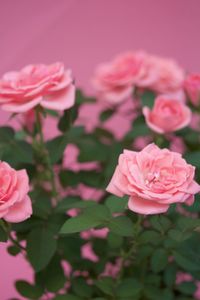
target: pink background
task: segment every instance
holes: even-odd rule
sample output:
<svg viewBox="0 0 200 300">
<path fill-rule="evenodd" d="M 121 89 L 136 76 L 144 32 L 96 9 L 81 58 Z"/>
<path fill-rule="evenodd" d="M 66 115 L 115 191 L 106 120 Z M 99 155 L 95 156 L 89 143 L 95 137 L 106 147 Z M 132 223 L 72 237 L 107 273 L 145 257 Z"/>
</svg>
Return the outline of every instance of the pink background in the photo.
<svg viewBox="0 0 200 300">
<path fill-rule="evenodd" d="M 199 39 L 200 17 L 200 0 L 81 0 L 17 0 L 0 0 L 0 30 L 1 36 L 0 55 L 1 59 L 0 68 L 0 75 L 7 71 L 14 70 L 30 63 L 62 61 L 73 70 L 77 85 L 89 89 L 90 85 L 89 81 L 96 65 L 100 62 L 106 61 L 119 52 L 132 49 L 144 49 L 155 54 L 172 57 L 178 60 L 180 64 L 190 71 L 200 71 L 200 44 Z M 20 257 L 15 258 L 7 256 L 4 244 L 0 246 L 0 300 L 7 300 L 13 297 L 18 297 L 12 284 L 16 278 L 31 278 L 31 272 L 26 262 Z M 7 115 L 1 112 L 0 124 L 6 123 Z"/>
</svg>

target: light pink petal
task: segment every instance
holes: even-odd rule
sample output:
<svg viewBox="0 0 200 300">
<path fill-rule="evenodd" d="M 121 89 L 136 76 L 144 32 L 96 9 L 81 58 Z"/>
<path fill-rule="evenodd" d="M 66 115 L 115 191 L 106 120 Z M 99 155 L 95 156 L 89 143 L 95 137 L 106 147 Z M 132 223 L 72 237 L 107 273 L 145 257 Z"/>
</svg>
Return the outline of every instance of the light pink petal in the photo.
<svg viewBox="0 0 200 300">
<path fill-rule="evenodd" d="M 123 197 L 127 192 L 127 187 L 128 183 L 125 177 L 120 171 L 118 166 L 117 166 L 109 184 L 106 189 L 106 191 L 120 197 Z"/>
<path fill-rule="evenodd" d="M 19 201 L 20 197 L 20 195 L 18 191 L 14 191 L 10 197 L 8 195 L 8 200 L 3 204 L 0 205 L 0 214 L 3 210 L 4 212 L 8 207 L 8 209 L 17 202 Z"/>
<path fill-rule="evenodd" d="M 189 206 L 193 205 L 194 201 L 195 200 L 194 195 L 192 195 L 184 202 Z"/>
<path fill-rule="evenodd" d="M 200 186 L 197 182 L 193 181 L 192 182 L 189 186 L 188 186 L 184 188 L 180 187 L 179 190 L 179 191 L 187 193 L 195 194 L 199 192 L 200 192 Z"/>
<path fill-rule="evenodd" d="M 150 119 L 151 112 L 149 108 L 147 107 L 143 107 L 143 115 L 145 116 L 145 120 L 149 128 L 150 128 L 154 131 L 158 133 L 163 134 L 164 132 L 165 131 L 161 128 L 157 126 L 151 122 L 151 117 Z"/>
<path fill-rule="evenodd" d="M 11 207 L 9 208 L 8 212 L 4 217 L 4 218 L 6 221 L 16 223 L 21 222 L 27 219 L 31 216 L 32 212 L 32 205 L 29 196 L 27 196 L 21 201 L 16 203 Z"/>
<path fill-rule="evenodd" d="M 120 91 L 116 89 L 117 90 L 112 89 L 110 90 L 106 90 L 101 92 L 100 95 L 102 99 L 103 100 L 107 101 L 111 103 L 116 104 L 121 102 L 125 100 L 129 97 L 130 97 L 133 92 L 133 87 L 131 86 L 127 86 L 120 90 Z"/>
<path fill-rule="evenodd" d="M 27 100 L 27 102 L 9 102 L 11 103 L 4 104 L 1 106 L 3 110 L 12 112 L 17 113 L 22 113 L 27 111 L 38 105 L 42 101 L 42 97 L 38 97 L 31 100 Z"/>
<path fill-rule="evenodd" d="M 128 205 L 129 209 L 137 213 L 144 214 L 144 215 L 155 214 L 163 213 L 167 211 L 169 207 L 169 205 L 165 204 L 161 204 L 157 202 L 140 198 L 136 196 L 131 196 L 129 199 Z"/>
<path fill-rule="evenodd" d="M 68 85 L 72 83 L 72 77 L 71 72 L 72 74 L 71 70 L 66 70 L 61 81 L 56 85 L 50 88 L 49 91 L 52 92 L 58 91 L 62 89 L 67 87 Z"/>
<path fill-rule="evenodd" d="M 75 102 L 75 87 L 72 83 L 67 89 L 62 90 L 58 92 L 55 92 L 50 95 L 41 101 L 41 105 L 45 108 L 50 109 L 60 110 L 64 110 L 69 108 L 73 106 Z"/>
</svg>

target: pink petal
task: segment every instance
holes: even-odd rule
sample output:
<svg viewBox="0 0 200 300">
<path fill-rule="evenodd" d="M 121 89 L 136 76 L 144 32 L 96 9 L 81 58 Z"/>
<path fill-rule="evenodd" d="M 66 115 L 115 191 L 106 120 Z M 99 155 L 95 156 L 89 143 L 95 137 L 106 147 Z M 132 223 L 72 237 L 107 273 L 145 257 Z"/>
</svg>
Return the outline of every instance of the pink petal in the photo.
<svg viewBox="0 0 200 300">
<path fill-rule="evenodd" d="M 158 133 L 163 134 L 164 132 L 164 130 L 163 129 L 158 127 L 154 124 L 151 122 L 150 117 L 151 112 L 149 108 L 148 107 L 144 107 L 142 111 L 143 111 L 143 115 L 145 116 L 145 120 L 149 128 Z"/>
<path fill-rule="evenodd" d="M 23 200 L 23 201 L 18 202 L 13 205 L 13 206 L 9 208 L 8 212 L 4 217 L 5 220 L 9 222 L 13 222 L 16 223 L 21 222 L 27 219 L 31 216 L 32 212 L 32 206 L 31 201 L 29 197 L 30 196 L 26 196 Z"/>
<path fill-rule="evenodd" d="M 22 113 L 27 111 L 31 109 L 37 105 L 42 101 L 42 97 L 38 97 L 31 100 L 27 100 L 27 102 L 12 102 L 5 104 L 4 104 L 1 106 L 3 110 L 12 112 L 17 113 Z"/>
<path fill-rule="evenodd" d="M 125 177 L 120 171 L 118 166 L 117 166 L 109 184 L 106 189 L 106 191 L 120 197 L 124 196 L 127 192 L 127 184 L 128 184 Z"/>
<path fill-rule="evenodd" d="M 65 88 L 72 83 L 72 79 L 71 70 L 66 70 L 61 81 L 62 82 L 60 82 L 56 85 L 50 88 L 49 91 L 52 92 L 58 91 L 64 88 Z"/>
<path fill-rule="evenodd" d="M 73 106 L 75 102 L 75 87 L 72 83 L 67 89 L 62 90 L 58 92 L 55 92 L 50 95 L 44 100 L 44 99 L 41 101 L 41 105 L 45 108 L 50 109 L 60 110 L 64 110 L 69 108 Z"/>
<path fill-rule="evenodd" d="M 128 205 L 129 209 L 137 213 L 144 214 L 144 215 L 155 214 L 163 213 L 167 211 L 169 207 L 169 205 L 165 204 L 161 204 L 157 202 L 140 198 L 137 196 L 131 196 L 129 199 Z"/>
</svg>

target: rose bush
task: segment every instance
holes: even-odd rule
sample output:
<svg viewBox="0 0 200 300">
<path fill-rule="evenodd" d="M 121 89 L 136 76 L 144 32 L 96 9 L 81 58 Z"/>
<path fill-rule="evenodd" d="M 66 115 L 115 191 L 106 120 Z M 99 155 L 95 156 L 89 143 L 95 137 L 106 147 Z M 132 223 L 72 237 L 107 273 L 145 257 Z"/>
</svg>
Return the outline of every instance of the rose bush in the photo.
<svg viewBox="0 0 200 300">
<path fill-rule="evenodd" d="M 19 295 L 18 299 L 59 300 L 184 300 L 199 299 L 200 271 L 200 239 L 199 235 L 200 221 L 200 185 L 200 142 L 198 87 L 195 82 L 195 93 L 190 93 L 186 83 L 190 75 L 185 78 L 185 71 L 173 60 L 156 56 L 142 51 L 129 51 L 98 67 L 93 79 L 97 100 L 110 103 L 102 104 L 99 112 L 92 115 L 94 123 L 88 126 L 84 112 L 96 103 L 95 97 L 87 97 L 81 90 L 75 89 L 71 73 L 61 62 L 50 65 L 30 65 L 17 72 L 6 73 L 0 81 L 0 107 L 11 112 L 19 123 L 15 129 L 7 125 L 0 127 L 0 241 L 5 242 L 9 255 L 15 256 L 22 254 L 32 267 L 34 276 L 31 282 L 20 278 L 15 283 Z M 45 134 L 49 129 L 49 123 L 56 125 L 55 133 Z"/>
</svg>

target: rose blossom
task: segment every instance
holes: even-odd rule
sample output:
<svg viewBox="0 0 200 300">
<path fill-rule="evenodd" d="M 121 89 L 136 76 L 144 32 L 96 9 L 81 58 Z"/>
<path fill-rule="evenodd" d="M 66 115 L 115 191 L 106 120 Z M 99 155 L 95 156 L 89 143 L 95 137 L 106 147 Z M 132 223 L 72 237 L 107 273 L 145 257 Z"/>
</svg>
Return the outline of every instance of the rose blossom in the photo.
<svg viewBox="0 0 200 300">
<path fill-rule="evenodd" d="M 156 132 L 163 134 L 163 133 L 172 132 L 180 129 L 186 126 L 190 123 L 192 114 L 191 113 L 190 109 L 184 104 L 178 100 L 176 99 L 170 98 L 163 96 L 158 96 L 155 100 L 154 106 L 152 110 L 151 110 L 147 107 L 143 107 L 143 113 L 145 117 L 146 122 L 151 129 Z"/>
<path fill-rule="evenodd" d="M 198 106 L 200 103 L 200 74 L 190 74 L 186 79 L 184 83 L 184 87 L 187 94 L 189 98 L 194 106 Z"/>
<path fill-rule="evenodd" d="M 30 217 L 32 213 L 32 208 L 31 201 L 28 195 L 29 189 L 29 180 L 27 175 L 26 170 L 21 170 L 17 171 L 9 166 L 6 162 L 1 161 L 0 164 L 0 205 L 0 218 L 2 218 L 9 222 L 15 222 L 15 223 L 23 221 Z"/>
<path fill-rule="evenodd" d="M 93 84 L 99 95 L 102 99 L 107 101 L 113 104 L 116 104 L 121 102 L 130 96 L 133 91 L 133 85 L 140 72 L 142 61 L 142 55 L 139 53 L 129 52 L 120 55 L 112 61 L 107 63 L 101 64 L 97 69 L 93 80 Z"/>
<path fill-rule="evenodd" d="M 0 104 L 3 110 L 14 112 L 14 113 L 25 112 L 39 104 L 45 108 L 49 109 L 62 110 L 69 108 L 74 105 L 75 97 L 75 89 L 70 70 L 65 70 L 63 64 L 58 62 L 50 65 L 39 64 L 37 65 L 28 65 L 18 72 L 14 71 L 5 74 L 0 81 Z"/>
<path fill-rule="evenodd" d="M 171 94 L 180 92 L 182 89 L 183 84 L 185 75 L 183 70 L 174 60 L 160 57 L 156 56 L 149 56 L 148 60 L 149 60 L 148 64 L 151 64 L 151 67 L 154 71 L 157 74 L 156 79 L 149 87 L 158 93 L 165 94 Z"/>
<path fill-rule="evenodd" d="M 179 153 L 169 151 L 168 149 L 161 149 L 154 144 L 150 144 L 144 148 L 141 152 L 137 152 L 126 150 L 119 157 L 118 165 L 110 182 L 107 188 L 107 191 L 120 197 L 126 195 L 130 196 L 128 204 L 129 209 L 135 212 L 143 214 L 156 214 L 166 212 L 172 203 L 184 203 L 191 205 L 194 200 L 194 194 L 200 191 L 200 187 L 194 180 L 195 167 L 194 167 L 186 162 Z"/>
</svg>

